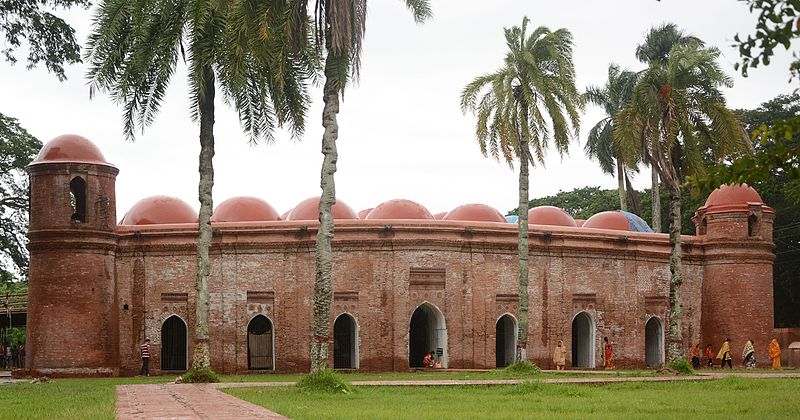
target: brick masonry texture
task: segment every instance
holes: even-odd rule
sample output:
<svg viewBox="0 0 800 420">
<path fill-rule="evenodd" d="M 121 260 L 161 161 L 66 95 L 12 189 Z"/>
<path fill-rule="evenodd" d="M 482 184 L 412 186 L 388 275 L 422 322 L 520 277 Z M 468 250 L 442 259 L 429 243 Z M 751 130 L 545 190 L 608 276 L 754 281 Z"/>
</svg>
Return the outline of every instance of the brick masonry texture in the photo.
<svg viewBox="0 0 800 420">
<path fill-rule="evenodd" d="M 150 372 L 160 373 L 163 322 L 175 314 L 186 323 L 189 335 L 188 360 L 192 357 L 191 337 L 194 327 L 197 226 L 191 224 L 116 226 L 114 167 L 93 164 L 47 163 L 30 168 L 32 186 L 30 291 L 27 365 L 35 372 L 69 375 L 134 375 L 140 367 L 138 348 L 146 336 L 152 338 Z M 427 301 L 441 311 L 447 329 L 446 365 L 451 368 L 493 368 L 496 364 L 496 322 L 505 314 L 518 315 L 516 225 L 480 222 L 347 220 L 335 223 L 332 322 L 344 312 L 356 319 L 359 369 L 373 371 L 409 370 L 409 324 L 415 309 Z M 618 367 L 644 367 L 646 349 L 645 325 L 653 316 L 668 327 L 669 245 L 668 235 L 594 229 L 531 226 L 529 290 L 530 296 L 528 358 L 549 369 L 554 346 L 562 339 L 571 357 L 573 318 L 584 311 L 593 322 L 593 355 L 596 366 L 601 362 L 601 338 L 607 335 L 616 346 L 615 357 Z M 213 369 L 227 373 L 248 371 L 248 323 L 257 315 L 265 315 L 274 326 L 274 371 L 301 372 L 309 370 L 316 222 L 289 222 L 214 223 L 209 328 Z M 711 343 L 716 350 L 727 336 L 734 340 L 734 363 L 740 363 L 741 347 L 747 339 L 755 339 L 759 364 L 766 364 L 766 344 L 773 334 L 772 281 L 772 214 L 752 205 L 719 209 L 703 208 L 698 211 L 698 229 L 703 235 L 683 237 L 683 327 L 686 352 L 694 342 Z M 78 174 L 88 182 L 86 223 L 70 222 L 69 181 Z"/>
</svg>

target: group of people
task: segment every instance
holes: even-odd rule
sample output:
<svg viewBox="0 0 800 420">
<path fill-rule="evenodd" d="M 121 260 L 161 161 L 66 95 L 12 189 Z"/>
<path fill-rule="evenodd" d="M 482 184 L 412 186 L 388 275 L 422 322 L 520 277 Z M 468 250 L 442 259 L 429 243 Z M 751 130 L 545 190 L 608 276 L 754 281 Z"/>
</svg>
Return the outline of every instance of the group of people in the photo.
<svg viewBox="0 0 800 420">
<path fill-rule="evenodd" d="M 423 359 L 423 365 L 424 367 L 433 368 L 441 368 L 441 364 L 440 363 L 436 361 L 436 353 L 433 351 L 426 353 Z"/>
<path fill-rule="evenodd" d="M 732 360 L 731 339 L 727 338 L 715 356 L 711 343 L 707 345 L 705 350 L 706 366 L 712 369 L 715 359 L 720 360 L 720 368 L 724 368 L 727 364 L 728 368 L 732 369 L 733 365 Z M 756 354 L 754 340 L 748 340 L 745 344 L 741 355 L 743 366 L 747 369 L 752 369 L 756 367 Z M 777 339 L 773 339 L 768 346 L 768 356 L 772 363 L 772 369 L 781 369 L 781 350 Z M 691 349 L 690 358 L 693 367 L 696 369 L 700 368 L 701 362 L 701 355 L 700 342 Z"/>
<path fill-rule="evenodd" d="M 0 344 L 0 367 L 5 369 L 20 368 L 24 368 L 25 352 L 25 348 L 23 344 L 14 345 L 12 344 L 4 345 L 6 344 Z"/>
<path fill-rule="evenodd" d="M 604 337 L 603 342 L 603 367 L 609 369 L 615 368 L 614 357 L 613 359 L 614 345 L 607 337 Z M 553 355 L 553 362 L 556 366 L 556 370 L 564 370 L 566 363 L 566 349 L 563 343 L 563 340 L 559 340 Z"/>
</svg>

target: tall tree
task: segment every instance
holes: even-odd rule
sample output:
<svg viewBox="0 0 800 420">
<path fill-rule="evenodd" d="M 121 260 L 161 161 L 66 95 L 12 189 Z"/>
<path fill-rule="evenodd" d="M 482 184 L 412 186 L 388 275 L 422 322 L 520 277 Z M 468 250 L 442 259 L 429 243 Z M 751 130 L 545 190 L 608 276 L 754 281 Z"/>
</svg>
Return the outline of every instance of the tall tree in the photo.
<svg viewBox="0 0 800 420">
<path fill-rule="evenodd" d="M 637 46 L 636 51 L 636 56 L 639 61 L 650 66 L 656 65 L 663 66 L 667 64 L 668 57 L 671 50 L 675 45 L 681 45 L 685 46 L 691 43 L 694 43 L 700 46 L 704 46 L 704 42 L 700 39 L 690 34 L 685 33 L 672 23 L 665 23 L 661 25 L 651 28 L 648 32 L 643 43 Z M 662 232 L 661 218 L 662 220 L 660 185 L 658 171 L 651 167 L 652 218 L 651 223 L 655 232 Z"/>
<path fill-rule="evenodd" d="M 732 81 L 719 67 L 716 61 L 719 55 L 717 48 L 704 48 L 693 42 L 687 45 L 676 45 L 671 48 L 665 65 L 653 62 L 638 82 L 631 102 L 618 116 L 619 121 L 615 128 L 615 138 L 621 149 L 631 154 L 631 159 L 645 159 L 657 172 L 661 180 L 669 190 L 670 212 L 669 238 L 671 247 L 669 301 L 669 360 L 677 360 L 682 357 L 681 304 L 680 290 L 682 282 L 681 231 L 681 183 L 685 174 L 704 173 L 704 152 L 709 152 L 716 161 L 732 153 L 747 150 L 750 146 L 749 139 L 735 114 L 727 108 L 720 87 L 731 87 Z"/>
<path fill-rule="evenodd" d="M 367 0 L 318 0 L 313 3 L 313 27 L 309 28 L 307 17 L 310 0 L 295 0 L 290 31 L 295 47 L 301 48 L 309 32 L 313 33 L 316 47 L 325 51 L 322 124 L 324 131 L 322 139 L 322 152 L 324 156 L 321 171 L 321 197 L 319 205 L 319 228 L 316 239 L 316 266 L 314 290 L 314 309 L 313 336 L 311 346 L 311 373 L 317 373 L 327 368 L 330 337 L 330 310 L 333 295 L 331 279 L 333 267 L 332 244 L 334 225 L 331 207 L 336 203 L 334 178 L 338 156 L 337 152 L 339 99 L 343 95 L 348 82 L 358 79 L 366 24 Z M 432 16 L 428 0 L 404 0 L 406 5 L 412 13 L 416 22 L 420 23 Z"/>
<path fill-rule="evenodd" d="M 612 63 L 608 69 L 608 78 L 602 87 L 594 86 L 588 86 L 582 96 L 586 102 L 602 107 L 605 112 L 605 117 L 593 126 L 589 133 L 584 149 L 587 156 L 597 160 L 604 173 L 612 174 L 616 171 L 620 209 L 627 210 L 626 178 L 627 178 L 625 164 L 621 159 L 620 153 L 615 150 L 613 134 L 614 119 L 631 97 L 637 78 L 636 73 L 626 70 L 621 70 L 619 66 Z M 629 191 L 630 195 L 636 195 L 635 191 Z"/>
<path fill-rule="evenodd" d="M 519 163 L 518 253 L 519 271 L 519 324 L 516 362 L 525 361 L 528 333 L 528 211 L 529 165 L 535 165 L 534 157 L 543 166 L 545 153 L 551 142 L 560 154 L 566 154 L 570 138 L 579 136 L 579 110 L 582 106 L 582 99 L 575 86 L 575 73 L 572 55 L 573 45 L 571 32 L 563 28 L 553 31 L 542 25 L 528 34 L 528 18 L 524 16 L 521 27 L 504 28 L 508 50 L 502 66 L 494 72 L 477 77 L 464 88 L 461 97 L 462 112 L 472 111 L 477 116 L 476 135 L 482 153 L 497 160 L 502 159 L 513 167 L 515 161 Z"/>
<path fill-rule="evenodd" d="M 296 136 L 302 133 L 308 101 L 305 81 L 314 74 L 315 58 L 302 49 L 291 51 L 285 28 L 290 18 L 290 3 L 284 0 L 260 1 L 189 0 L 166 2 L 151 0 L 132 2 L 125 0 L 103 0 L 96 12 L 85 58 L 90 62 L 90 93 L 100 90 L 108 93 L 124 107 L 123 125 L 126 136 L 133 140 L 136 130 L 150 124 L 157 113 L 179 59 L 187 61 L 191 118 L 200 125 L 199 183 L 198 192 L 200 205 L 196 287 L 197 291 L 193 369 L 209 368 L 208 330 L 210 257 L 213 173 L 215 97 L 218 85 L 226 102 L 232 104 L 238 112 L 242 126 L 252 141 L 273 140 L 272 127 L 287 124 Z"/>
</svg>

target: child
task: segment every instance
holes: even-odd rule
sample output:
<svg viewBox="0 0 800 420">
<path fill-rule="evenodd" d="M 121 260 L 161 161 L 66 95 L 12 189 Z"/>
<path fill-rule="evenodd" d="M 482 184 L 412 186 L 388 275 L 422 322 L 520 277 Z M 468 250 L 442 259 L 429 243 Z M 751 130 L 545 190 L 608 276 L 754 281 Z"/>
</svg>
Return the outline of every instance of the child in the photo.
<svg viewBox="0 0 800 420">
<path fill-rule="evenodd" d="M 713 360 L 714 360 L 714 356 L 711 343 L 710 345 L 709 343 L 706 348 L 707 368 L 712 368 L 714 363 Z"/>
</svg>

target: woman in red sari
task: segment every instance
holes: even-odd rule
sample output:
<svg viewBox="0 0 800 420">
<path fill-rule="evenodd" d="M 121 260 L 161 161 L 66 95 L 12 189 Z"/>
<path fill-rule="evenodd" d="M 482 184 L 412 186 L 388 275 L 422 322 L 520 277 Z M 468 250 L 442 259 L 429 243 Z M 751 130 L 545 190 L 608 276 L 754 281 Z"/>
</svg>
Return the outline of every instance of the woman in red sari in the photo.
<svg viewBox="0 0 800 420">
<path fill-rule="evenodd" d="M 613 360 L 613 348 L 612 344 L 609 340 L 608 337 L 604 337 L 604 363 L 605 361 L 604 367 L 608 369 L 612 369 L 616 367 L 615 366 Z"/>
</svg>

